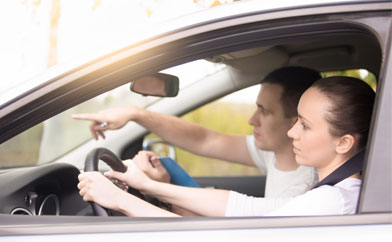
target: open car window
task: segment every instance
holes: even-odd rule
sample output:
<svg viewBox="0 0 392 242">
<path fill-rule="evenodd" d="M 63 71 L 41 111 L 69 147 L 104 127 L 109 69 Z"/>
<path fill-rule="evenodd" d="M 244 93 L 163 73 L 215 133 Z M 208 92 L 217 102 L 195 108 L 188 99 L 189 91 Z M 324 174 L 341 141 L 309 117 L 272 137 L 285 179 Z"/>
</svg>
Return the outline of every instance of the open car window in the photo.
<svg viewBox="0 0 392 242">
<path fill-rule="evenodd" d="M 0 153 L 1 157 L 0 164 L 0 168 L 40 165 L 53 161 L 81 145 L 92 138 L 89 130 L 87 121 L 78 121 L 71 118 L 72 114 L 81 113 L 91 113 L 117 106 L 135 105 L 144 109 L 161 98 L 156 97 L 145 96 L 129 91 L 129 83 L 100 95 L 90 100 L 76 106 L 27 130 L 4 143 L 0 144 Z M 199 60 L 173 67 L 162 71 L 164 73 L 176 75 L 181 79 L 180 88 L 186 87 L 197 81 L 222 69 L 226 65 L 222 64 L 212 63 L 205 60 Z M 195 72 L 196 68 L 199 71 Z"/>
<path fill-rule="evenodd" d="M 261 86 L 258 84 L 253 86 L 234 92 L 189 112 L 181 116 L 182 119 L 201 125 L 219 132 L 238 135 L 251 135 L 254 131 L 248 120 L 256 109 L 255 101 Z M 267 175 L 262 171 L 257 168 L 201 156 L 194 154 L 178 147 L 174 147 L 174 151 L 176 160 L 187 172 L 193 176 L 248 176 Z M 377 81 L 374 74 L 364 69 L 351 69 L 349 70 L 340 70 L 324 72 L 320 73 L 322 77 L 341 76 L 351 76 L 362 80 L 368 83 L 376 92 Z M 156 145 L 154 152 L 159 153 L 163 156 L 170 156 L 168 149 L 168 144 L 164 145 Z M 150 141 L 161 140 L 158 136 L 154 134 L 149 134 L 143 140 Z"/>
<path fill-rule="evenodd" d="M 50 162 L 58 158 L 92 138 L 86 123 L 71 119 L 71 115 L 76 113 L 93 112 L 119 105 L 125 105 L 128 103 L 133 103 L 138 106 L 144 107 L 158 99 L 153 97 L 144 98 L 139 95 L 129 91 L 129 85 L 127 84 L 108 92 L 98 96 L 88 101 L 76 106 L 45 121 L 16 136 L 8 141 L 0 145 L 0 153 L 2 157 L 0 167 L 5 168 L 9 167 L 38 165 Z"/>
</svg>

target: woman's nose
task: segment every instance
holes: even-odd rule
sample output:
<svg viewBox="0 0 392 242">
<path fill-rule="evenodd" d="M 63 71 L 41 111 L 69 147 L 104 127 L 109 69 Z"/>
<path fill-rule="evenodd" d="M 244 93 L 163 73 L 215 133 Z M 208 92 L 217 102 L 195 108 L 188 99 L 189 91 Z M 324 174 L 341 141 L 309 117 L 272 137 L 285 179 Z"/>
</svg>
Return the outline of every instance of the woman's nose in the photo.
<svg viewBox="0 0 392 242">
<path fill-rule="evenodd" d="M 289 138 L 296 139 L 298 138 L 297 128 L 299 123 L 298 119 L 297 122 L 291 127 L 292 128 L 288 130 L 287 134 Z"/>
</svg>

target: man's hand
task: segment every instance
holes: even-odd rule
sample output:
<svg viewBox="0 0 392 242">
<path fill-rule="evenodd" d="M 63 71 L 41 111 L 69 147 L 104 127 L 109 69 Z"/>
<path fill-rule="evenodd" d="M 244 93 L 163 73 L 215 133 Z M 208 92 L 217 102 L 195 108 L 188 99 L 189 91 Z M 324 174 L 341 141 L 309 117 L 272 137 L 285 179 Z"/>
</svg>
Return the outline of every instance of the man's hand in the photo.
<svg viewBox="0 0 392 242">
<path fill-rule="evenodd" d="M 134 188 L 142 192 L 147 192 L 148 194 L 148 189 L 153 180 L 160 182 L 170 183 L 170 176 L 167 172 L 158 158 L 153 152 L 149 151 L 140 151 L 132 160 L 128 160 L 124 161 L 124 165 L 127 167 L 127 171 L 123 173 L 111 170 L 107 172 L 105 172 L 105 176 L 116 179 L 120 181 L 124 182 L 129 186 Z"/>
<path fill-rule="evenodd" d="M 170 175 L 159 159 L 153 152 L 147 151 L 141 151 L 133 160 L 139 169 L 140 169 L 152 179 L 156 181 L 167 183 L 170 183 L 170 179 L 171 179 Z M 141 152 L 146 154 L 149 158 L 149 160 L 142 158 Z"/>
<path fill-rule="evenodd" d="M 97 141 L 100 135 L 105 140 L 104 130 L 114 130 L 122 128 L 126 124 L 133 119 L 136 113 L 139 109 L 135 107 L 117 107 L 113 108 L 104 110 L 97 113 L 93 113 L 77 114 L 72 115 L 72 118 L 80 120 L 87 120 L 91 121 L 89 127 L 92 135 Z"/>
</svg>

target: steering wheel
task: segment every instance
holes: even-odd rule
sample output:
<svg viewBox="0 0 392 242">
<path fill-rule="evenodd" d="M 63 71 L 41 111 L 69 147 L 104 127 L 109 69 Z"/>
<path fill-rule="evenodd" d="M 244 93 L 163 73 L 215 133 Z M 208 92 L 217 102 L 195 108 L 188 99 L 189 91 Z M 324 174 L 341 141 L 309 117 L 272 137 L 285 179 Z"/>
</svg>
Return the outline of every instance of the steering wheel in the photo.
<svg viewBox="0 0 392 242">
<path fill-rule="evenodd" d="M 119 157 L 109 150 L 105 148 L 95 148 L 89 152 L 86 158 L 85 163 L 84 171 L 87 172 L 94 171 L 98 171 L 98 161 L 101 160 L 110 166 L 113 170 L 121 172 L 125 172 L 127 169 Z M 89 202 L 91 203 L 94 214 L 98 216 L 107 216 L 112 213 L 94 202 Z M 131 188 L 127 190 L 134 195 L 142 198 L 143 196 L 138 190 Z"/>
</svg>

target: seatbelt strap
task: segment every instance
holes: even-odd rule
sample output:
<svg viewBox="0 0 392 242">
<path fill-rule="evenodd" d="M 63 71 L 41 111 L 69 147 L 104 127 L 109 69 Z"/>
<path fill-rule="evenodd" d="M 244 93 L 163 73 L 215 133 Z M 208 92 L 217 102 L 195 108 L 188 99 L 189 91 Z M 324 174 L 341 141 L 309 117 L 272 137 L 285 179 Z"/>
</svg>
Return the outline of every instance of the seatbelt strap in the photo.
<svg viewBox="0 0 392 242">
<path fill-rule="evenodd" d="M 365 154 L 365 148 L 364 148 L 356 154 L 342 165 L 317 184 L 311 189 L 313 189 L 319 187 L 323 185 L 329 185 L 333 186 L 343 180 L 357 173 L 362 171 L 363 167 L 364 160 Z"/>
</svg>

